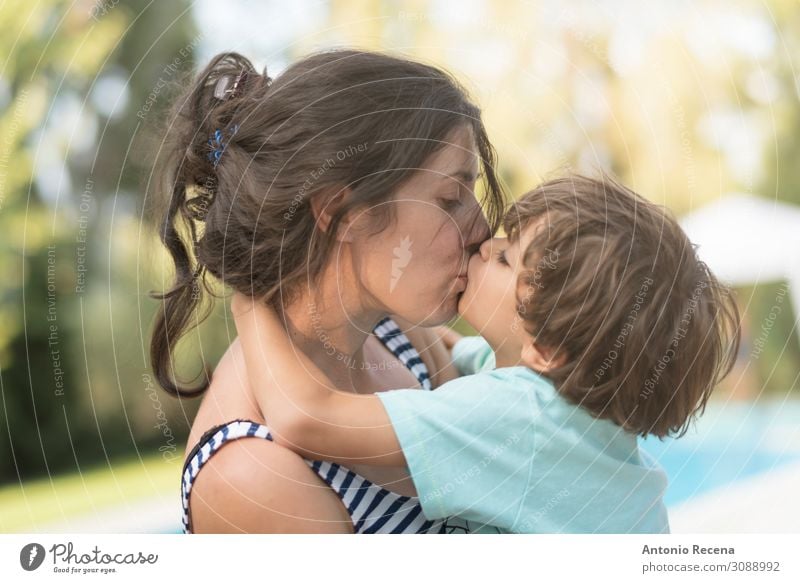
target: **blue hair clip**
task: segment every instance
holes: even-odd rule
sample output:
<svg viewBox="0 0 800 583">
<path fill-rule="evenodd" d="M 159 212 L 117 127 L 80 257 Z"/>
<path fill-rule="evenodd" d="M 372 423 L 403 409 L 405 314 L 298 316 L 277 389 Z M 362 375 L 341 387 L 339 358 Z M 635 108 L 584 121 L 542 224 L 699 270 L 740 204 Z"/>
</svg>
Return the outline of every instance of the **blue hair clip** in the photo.
<svg viewBox="0 0 800 583">
<path fill-rule="evenodd" d="M 228 141 L 224 139 L 223 132 L 217 128 L 208 141 L 211 151 L 208 155 L 208 159 L 212 162 L 215 170 L 219 163 L 222 155 L 227 147 Z M 236 134 L 239 128 L 238 124 L 234 124 L 229 130 L 228 135 L 229 138 Z"/>
</svg>

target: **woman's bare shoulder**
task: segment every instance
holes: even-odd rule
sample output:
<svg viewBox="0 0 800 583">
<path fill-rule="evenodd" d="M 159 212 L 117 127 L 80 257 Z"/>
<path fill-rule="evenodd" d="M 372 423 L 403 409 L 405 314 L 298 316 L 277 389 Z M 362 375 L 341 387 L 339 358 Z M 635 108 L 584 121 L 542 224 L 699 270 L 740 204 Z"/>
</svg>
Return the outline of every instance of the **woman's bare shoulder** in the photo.
<svg viewBox="0 0 800 583">
<path fill-rule="evenodd" d="M 309 467 L 304 460 L 289 450 L 261 438 L 243 438 L 226 444 L 207 463 L 199 473 L 193 486 L 191 498 L 192 526 L 195 533 L 352 533 L 352 522 L 337 496 Z"/>
<path fill-rule="evenodd" d="M 340 533 L 352 532 L 352 522 L 337 495 L 317 476 L 300 456 L 281 446 L 259 437 L 248 437 L 231 441 L 219 449 L 206 463 L 195 479 L 190 500 L 193 533 Z M 195 419 L 189 446 L 196 442 L 204 432 L 214 426 L 236 419 L 247 419 L 259 423 L 265 423 L 249 391 L 240 346 L 234 342 L 215 370 L 212 382 Z"/>
</svg>

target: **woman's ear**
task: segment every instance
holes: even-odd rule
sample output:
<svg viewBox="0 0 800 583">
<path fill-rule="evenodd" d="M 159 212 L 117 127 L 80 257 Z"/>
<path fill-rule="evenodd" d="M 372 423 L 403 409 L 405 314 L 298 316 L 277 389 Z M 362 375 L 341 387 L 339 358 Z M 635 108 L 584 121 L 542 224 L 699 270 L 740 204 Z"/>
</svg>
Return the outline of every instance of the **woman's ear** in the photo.
<svg viewBox="0 0 800 583">
<path fill-rule="evenodd" d="M 528 340 L 524 343 L 521 355 L 521 359 L 524 364 L 533 370 L 545 374 L 566 364 L 566 355 L 562 352 L 546 347 L 539 346 L 532 340 Z"/>
<path fill-rule="evenodd" d="M 310 206 L 318 227 L 322 231 L 327 233 L 333 217 L 345 203 L 349 200 L 351 192 L 349 188 L 325 190 L 316 193 L 311 197 Z M 346 216 L 340 223 L 338 231 L 337 240 L 342 241 L 352 241 L 352 235 L 350 231 L 349 217 Z"/>
</svg>

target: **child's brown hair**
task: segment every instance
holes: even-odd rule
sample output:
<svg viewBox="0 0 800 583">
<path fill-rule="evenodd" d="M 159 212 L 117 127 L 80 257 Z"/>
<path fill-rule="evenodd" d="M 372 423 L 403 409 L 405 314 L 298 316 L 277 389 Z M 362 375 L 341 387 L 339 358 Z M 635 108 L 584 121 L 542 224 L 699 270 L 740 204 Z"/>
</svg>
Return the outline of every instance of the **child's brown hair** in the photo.
<svg viewBox="0 0 800 583">
<path fill-rule="evenodd" d="M 522 253 L 525 269 L 518 282 L 519 315 L 535 343 L 566 357 L 561 365 L 547 373 L 566 398 L 588 410 L 593 416 L 609 419 L 635 434 L 660 436 L 685 433 L 695 412 L 702 411 L 714 386 L 730 371 L 739 347 L 739 314 L 729 292 L 697 257 L 696 250 L 676 221 L 663 207 L 653 204 L 607 176 L 596 179 L 573 175 L 544 183 L 515 203 L 503 222 L 505 231 L 512 240 L 533 220 L 542 219 L 534 239 Z"/>
</svg>

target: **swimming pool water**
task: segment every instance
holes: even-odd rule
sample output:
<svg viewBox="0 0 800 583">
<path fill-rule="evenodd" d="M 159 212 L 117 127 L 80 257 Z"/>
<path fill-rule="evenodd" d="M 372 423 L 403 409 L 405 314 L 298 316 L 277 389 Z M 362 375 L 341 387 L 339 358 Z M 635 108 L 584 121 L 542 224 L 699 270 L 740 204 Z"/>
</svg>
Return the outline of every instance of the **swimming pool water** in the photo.
<svg viewBox="0 0 800 583">
<path fill-rule="evenodd" d="M 800 460 L 800 401 L 772 401 L 761 403 L 739 402 L 711 402 L 705 413 L 683 438 L 661 440 L 649 438 L 640 441 L 642 449 L 654 456 L 664 468 L 670 480 L 664 501 L 669 507 L 697 495 L 751 476 L 771 471 L 791 461 Z"/>
</svg>

